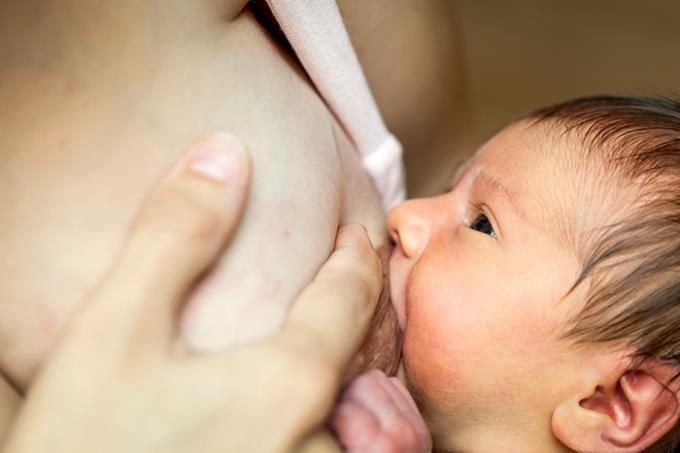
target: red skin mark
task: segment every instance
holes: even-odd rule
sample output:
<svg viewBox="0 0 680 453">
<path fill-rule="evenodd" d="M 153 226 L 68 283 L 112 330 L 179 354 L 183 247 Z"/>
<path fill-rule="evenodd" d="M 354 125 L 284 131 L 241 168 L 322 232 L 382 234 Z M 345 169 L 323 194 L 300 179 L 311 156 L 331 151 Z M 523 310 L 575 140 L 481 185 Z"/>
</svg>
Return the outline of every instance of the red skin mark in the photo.
<svg viewBox="0 0 680 453">
<path fill-rule="evenodd" d="M 263 278 L 258 286 L 255 296 L 257 300 L 270 300 L 278 295 L 281 289 L 281 284 L 273 279 Z"/>
</svg>

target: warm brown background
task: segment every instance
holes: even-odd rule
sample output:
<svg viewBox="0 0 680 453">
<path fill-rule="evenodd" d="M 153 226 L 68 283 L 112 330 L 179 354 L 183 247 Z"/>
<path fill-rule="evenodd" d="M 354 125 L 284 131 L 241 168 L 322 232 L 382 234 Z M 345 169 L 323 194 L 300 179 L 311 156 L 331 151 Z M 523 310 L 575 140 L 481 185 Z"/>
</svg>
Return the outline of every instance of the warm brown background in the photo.
<svg viewBox="0 0 680 453">
<path fill-rule="evenodd" d="M 470 133 L 472 147 L 522 112 L 565 99 L 592 94 L 680 94 L 680 1 L 672 0 L 589 0 L 530 0 L 504 1 L 461 0 L 456 3 L 458 10 L 471 122 Z"/>
</svg>

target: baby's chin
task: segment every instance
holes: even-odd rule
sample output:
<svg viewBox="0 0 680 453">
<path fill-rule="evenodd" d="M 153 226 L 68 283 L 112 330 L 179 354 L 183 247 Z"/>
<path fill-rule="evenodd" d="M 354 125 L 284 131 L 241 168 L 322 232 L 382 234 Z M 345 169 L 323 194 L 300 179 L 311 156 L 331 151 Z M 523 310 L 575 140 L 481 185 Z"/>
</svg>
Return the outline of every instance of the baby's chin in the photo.
<svg viewBox="0 0 680 453">
<path fill-rule="evenodd" d="M 365 338 L 345 373 L 344 380 L 345 385 L 363 372 L 373 369 L 380 369 L 389 376 L 395 375 L 398 369 L 401 357 L 402 337 L 401 331 L 398 325 L 396 315 L 390 299 L 390 292 L 388 262 L 391 250 L 387 247 L 378 249 L 384 271 L 384 286 L 378 302 L 374 316 L 371 322 Z"/>
</svg>

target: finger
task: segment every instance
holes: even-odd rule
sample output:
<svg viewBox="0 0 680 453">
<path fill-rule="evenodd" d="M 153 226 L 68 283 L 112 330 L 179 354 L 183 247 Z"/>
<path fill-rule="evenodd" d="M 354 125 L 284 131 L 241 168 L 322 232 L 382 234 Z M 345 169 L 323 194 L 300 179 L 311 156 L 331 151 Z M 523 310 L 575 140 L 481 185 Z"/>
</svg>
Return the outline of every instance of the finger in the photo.
<svg viewBox="0 0 680 453">
<path fill-rule="evenodd" d="M 378 421 L 382 429 L 387 429 L 398 416 L 400 412 L 399 408 L 394 402 L 390 395 L 381 381 L 383 377 L 383 373 L 377 370 L 372 370 L 365 373 L 355 380 L 347 390 L 345 396 L 348 400 L 355 401 L 360 404 L 372 413 Z"/>
<path fill-rule="evenodd" d="M 412 406 L 405 394 L 399 389 L 395 385 L 385 374 L 378 381 L 381 386 L 392 401 L 393 405 L 397 407 L 400 413 L 410 418 L 414 411 L 414 406 Z M 418 413 L 417 407 L 414 412 Z"/>
<path fill-rule="evenodd" d="M 405 400 L 414 411 L 420 412 L 415 401 L 410 393 L 401 381 L 396 377 L 388 377 L 389 381 L 396 390 L 403 396 Z"/>
<path fill-rule="evenodd" d="M 377 370 L 372 370 L 362 375 L 353 382 L 345 393 L 341 405 L 350 403 L 361 408 L 375 420 L 373 428 L 370 432 L 371 436 L 368 442 L 353 444 L 353 448 L 348 448 L 349 451 L 374 452 L 409 452 L 414 451 L 420 439 L 417 430 L 412 425 L 411 419 L 404 413 L 403 409 L 411 410 L 405 402 L 401 400 L 401 395 L 386 386 L 389 381 L 384 373 Z M 395 402 L 395 393 L 397 397 Z"/>
<path fill-rule="evenodd" d="M 180 161 L 158 185 L 146 201 L 110 274 L 98 292 L 99 305 L 115 307 L 117 318 L 141 325 L 147 338 L 155 333 L 168 339 L 173 326 L 176 306 L 185 296 L 191 286 L 216 258 L 223 245 L 237 225 L 247 192 L 250 178 L 249 162 L 241 144 L 225 134 L 216 134 L 191 147 Z"/>
<path fill-rule="evenodd" d="M 310 285 L 303 292 L 294 304 L 279 338 L 283 342 L 295 350 L 307 352 L 315 357 L 323 359 L 338 375 L 344 368 L 357 348 L 364 335 L 375 308 L 383 284 L 381 265 L 364 228 L 357 225 L 349 225 L 340 228 L 336 241 L 336 248 Z"/>
<path fill-rule="evenodd" d="M 360 402 L 348 398 L 344 398 L 334 410 L 329 421 L 329 426 L 335 434 L 344 448 L 350 451 L 370 444 L 375 437 L 377 437 L 381 430 L 380 424 L 372 412 L 363 406 Z"/>
<path fill-rule="evenodd" d="M 431 444 L 430 434 L 426 424 L 416 404 L 411 395 L 398 378 L 394 377 L 388 378 L 385 374 L 381 383 L 389 395 L 393 402 L 398 407 L 401 416 L 407 421 L 415 436 L 409 446 L 409 451 L 414 451 L 422 452 L 429 451 Z"/>
</svg>

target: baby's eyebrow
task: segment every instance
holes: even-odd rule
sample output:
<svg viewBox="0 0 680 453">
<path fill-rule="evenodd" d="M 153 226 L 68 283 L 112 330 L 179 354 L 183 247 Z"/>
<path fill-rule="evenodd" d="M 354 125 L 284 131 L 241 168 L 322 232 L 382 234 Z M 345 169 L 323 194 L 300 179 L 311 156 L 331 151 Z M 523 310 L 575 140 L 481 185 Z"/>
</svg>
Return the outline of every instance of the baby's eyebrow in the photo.
<svg viewBox="0 0 680 453">
<path fill-rule="evenodd" d="M 476 178 L 482 185 L 486 187 L 489 191 L 502 194 L 508 201 L 518 216 L 527 221 L 526 211 L 522 206 L 515 191 L 505 184 L 499 179 L 483 171 L 480 171 Z"/>
</svg>

